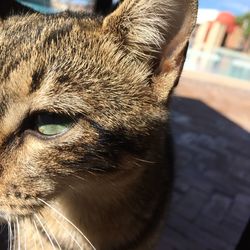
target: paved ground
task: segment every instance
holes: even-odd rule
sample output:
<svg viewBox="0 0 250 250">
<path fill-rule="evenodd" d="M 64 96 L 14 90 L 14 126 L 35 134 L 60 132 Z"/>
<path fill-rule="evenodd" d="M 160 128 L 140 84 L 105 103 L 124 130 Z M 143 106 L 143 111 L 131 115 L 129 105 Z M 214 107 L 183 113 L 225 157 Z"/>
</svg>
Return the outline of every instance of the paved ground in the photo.
<svg viewBox="0 0 250 250">
<path fill-rule="evenodd" d="M 208 78 L 202 81 L 183 78 L 176 90 L 176 96 L 172 103 L 172 125 L 176 147 L 176 182 L 171 210 L 160 249 L 169 250 L 230 250 L 234 248 L 250 216 L 250 94 L 250 89 L 233 88 L 222 84 L 210 84 Z"/>
</svg>

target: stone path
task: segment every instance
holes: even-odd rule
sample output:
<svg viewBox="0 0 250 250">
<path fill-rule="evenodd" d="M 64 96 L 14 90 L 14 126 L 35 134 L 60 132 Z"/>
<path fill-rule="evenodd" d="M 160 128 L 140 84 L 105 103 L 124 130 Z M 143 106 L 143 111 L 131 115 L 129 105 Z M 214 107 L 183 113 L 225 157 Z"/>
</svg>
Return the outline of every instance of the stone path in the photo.
<svg viewBox="0 0 250 250">
<path fill-rule="evenodd" d="M 162 241 L 159 249 L 164 250 L 233 250 L 250 216 L 250 98 L 250 91 L 248 90 L 234 88 L 218 84 L 211 84 L 191 79 L 183 78 L 176 90 L 176 95 L 171 105 L 172 113 L 172 127 L 175 140 L 176 154 L 176 180 L 172 205 Z"/>
</svg>

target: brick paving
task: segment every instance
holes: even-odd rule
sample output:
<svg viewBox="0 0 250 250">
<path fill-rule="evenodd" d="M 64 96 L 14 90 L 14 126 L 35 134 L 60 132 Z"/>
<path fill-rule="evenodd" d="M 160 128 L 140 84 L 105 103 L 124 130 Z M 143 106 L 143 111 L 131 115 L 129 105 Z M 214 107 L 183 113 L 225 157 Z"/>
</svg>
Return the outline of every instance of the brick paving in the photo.
<svg viewBox="0 0 250 250">
<path fill-rule="evenodd" d="M 176 154 L 176 179 L 172 204 L 164 233 L 159 249 L 164 250 L 230 250 L 234 249 L 250 216 L 250 107 L 250 89 L 238 89 L 236 80 L 236 88 L 221 84 L 209 83 L 209 79 L 203 80 L 194 80 L 183 77 L 175 92 L 175 96 L 171 105 L 172 115 L 172 128 L 175 140 Z"/>
</svg>

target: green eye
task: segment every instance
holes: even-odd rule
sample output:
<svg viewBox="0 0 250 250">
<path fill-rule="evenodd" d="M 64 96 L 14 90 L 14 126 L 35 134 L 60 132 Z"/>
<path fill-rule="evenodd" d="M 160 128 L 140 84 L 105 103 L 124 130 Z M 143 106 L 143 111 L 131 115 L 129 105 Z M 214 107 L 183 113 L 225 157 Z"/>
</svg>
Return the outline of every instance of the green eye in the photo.
<svg viewBox="0 0 250 250">
<path fill-rule="evenodd" d="M 59 115 L 55 114 L 40 114 L 42 115 L 38 115 L 36 121 L 36 127 L 38 132 L 43 135 L 48 136 L 52 136 L 61 134 L 69 130 L 73 123 L 72 119 L 66 116 Z"/>
</svg>

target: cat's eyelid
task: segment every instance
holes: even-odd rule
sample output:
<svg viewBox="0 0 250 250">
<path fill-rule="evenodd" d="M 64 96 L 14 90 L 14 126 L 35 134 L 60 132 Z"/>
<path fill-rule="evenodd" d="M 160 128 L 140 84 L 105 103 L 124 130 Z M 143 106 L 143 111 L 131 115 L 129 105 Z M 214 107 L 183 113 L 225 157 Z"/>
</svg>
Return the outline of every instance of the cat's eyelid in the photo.
<svg viewBox="0 0 250 250">
<path fill-rule="evenodd" d="M 47 114 L 52 115 L 64 116 L 69 118 L 73 120 L 75 120 L 79 115 L 71 113 L 72 112 L 67 112 L 57 109 L 59 110 L 53 109 L 54 110 L 50 109 L 40 109 L 36 110 L 32 110 L 28 113 L 28 117 L 34 117 L 39 115 L 43 115 Z"/>
</svg>

